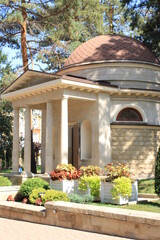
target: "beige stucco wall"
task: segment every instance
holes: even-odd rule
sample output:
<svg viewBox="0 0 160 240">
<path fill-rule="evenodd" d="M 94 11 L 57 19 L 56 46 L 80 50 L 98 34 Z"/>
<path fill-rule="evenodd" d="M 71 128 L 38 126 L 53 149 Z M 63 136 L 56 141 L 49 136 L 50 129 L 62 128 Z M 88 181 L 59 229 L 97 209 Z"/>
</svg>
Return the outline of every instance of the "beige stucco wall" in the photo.
<svg viewBox="0 0 160 240">
<path fill-rule="evenodd" d="M 149 98 L 149 97 L 145 99 L 143 98 L 138 98 L 139 97 L 135 98 L 112 98 L 111 100 L 111 104 L 110 119 L 111 123 L 116 121 L 116 118 L 119 112 L 124 108 L 128 107 L 132 107 L 138 110 L 141 114 L 143 118 L 143 121 L 151 125 L 160 125 L 160 103 L 159 99 L 153 99 Z"/>
<path fill-rule="evenodd" d="M 111 135 L 112 157 L 112 162 L 117 162 L 124 163 L 128 164 L 130 168 L 135 175 L 136 178 L 149 178 L 154 176 L 155 166 L 155 161 L 157 153 L 158 146 L 160 145 L 160 127 L 138 126 L 121 126 L 116 125 L 111 127 Z"/>
<path fill-rule="evenodd" d="M 70 72 L 68 73 L 77 76 L 84 77 L 91 80 L 96 81 L 108 81 L 115 85 L 118 85 L 119 87 L 128 88 L 136 88 L 149 89 L 153 89 L 157 90 L 160 89 L 160 68 L 158 67 L 150 66 L 143 64 L 124 64 L 123 62 L 123 66 L 119 66 L 115 62 L 115 67 L 114 65 L 102 66 L 105 64 L 102 64 L 96 67 L 97 66 L 92 66 L 89 68 L 82 67 L 82 68 L 83 69 Z"/>
</svg>

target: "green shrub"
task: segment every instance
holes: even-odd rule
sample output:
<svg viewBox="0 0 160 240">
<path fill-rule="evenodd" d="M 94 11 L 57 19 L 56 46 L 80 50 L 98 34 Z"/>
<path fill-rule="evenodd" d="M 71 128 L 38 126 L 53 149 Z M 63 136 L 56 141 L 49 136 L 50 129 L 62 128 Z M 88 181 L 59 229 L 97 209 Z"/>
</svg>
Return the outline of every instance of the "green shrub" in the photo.
<svg viewBox="0 0 160 240">
<path fill-rule="evenodd" d="M 47 182 L 40 178 L 30 178 L 32 179 L 27 179 L 21 186 L 19 192 L 22 196 L 28 198 L 30 194 L 31 194 L 33 189 L 42 188 L 47 189 L 45 190 L 49 189 L 49 184 Z"/>
<path fill-rule="evenodd" d="M 69 197 L 70 201 L 72 202 L 84 204 L 85 203 L 92 203 L 94 199 L 94 197 L 90 195 L 91 196 L 88 195 L 80 196 L 77 194 L 70 194 Z"/>
<path fill-rule="evenodd" d="M 43 194 L 45 194 L 47 190 L 43 188 L 36 188 L 38 189 L 33 189 L 31 194 L 29 196 L 29 201 L 31 204 L 35 204 L 36 200 L 39 198 L 41 198 L 41 194 L 45 193 Z"/>
<path fill-rule="evenodd" d="M 87 190 L 87 187 L 88 185 L 91 191 L 91 195 L 94 197 L 99 197 L 100 193 L 100 177 L 95 175 L 96 176 L 89 176 L 89 177 L 87 176 L 81 177 L 79 181 L 79 189 L 82 190 Z"/>
<path fill-rule="evenodd" d="M 131 179 L 126 177 L 122 177 L 115 179 L 113 182 L 113 187 L 111 191 L 113 199 L 118 199 L 120 196 L 124 198 L 127 198 L 131 196 L 132 188 Z"/>
<path fill-rule="evenodd" d="M 157 154 L 155 169 L 155 194 L 156 192 L 159 196 L 160 194 L 160 147 Z"/>
<path fill-rule="evenodd" d="M 0 176 L 0 186 L 11 186 L 12 184 L 10 180 L 6 177 Z"/>
<path fill-rule="evenodd" d="M 69 201 L 69 199 L 66 193 L 61 192 L 63 191 L 51 190 L 47 190 L 45 194 L 41 196 L 43 205 L 48 201 Z"/>
</svg>

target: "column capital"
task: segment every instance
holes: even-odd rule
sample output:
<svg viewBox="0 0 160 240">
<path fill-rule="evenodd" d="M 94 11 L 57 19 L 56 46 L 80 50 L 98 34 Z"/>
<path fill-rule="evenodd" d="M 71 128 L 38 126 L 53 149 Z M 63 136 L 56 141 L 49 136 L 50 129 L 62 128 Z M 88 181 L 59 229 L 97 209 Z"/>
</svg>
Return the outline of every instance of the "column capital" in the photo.
<svg viewBox="0 0 160 240">
<path fill-rule="evenodd" d="M 64 99 L 68 100 L 69 98 L 70 97 L 65 95 L 63 96 L 62 96 L 61 100 L 65 100 Z"/>
</svg>

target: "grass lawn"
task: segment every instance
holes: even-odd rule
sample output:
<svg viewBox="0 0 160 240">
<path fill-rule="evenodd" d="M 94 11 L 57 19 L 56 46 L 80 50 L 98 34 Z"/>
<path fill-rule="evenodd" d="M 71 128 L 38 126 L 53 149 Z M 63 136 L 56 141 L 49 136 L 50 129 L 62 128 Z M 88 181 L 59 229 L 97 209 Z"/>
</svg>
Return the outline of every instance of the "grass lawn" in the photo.
<svg viewBox="0 0 160 240">
<path fill-rule="evenodd" d="M 124 206 L 110 204 L 96 203 L 92 203 L 92 205 L 107 207 L 111 207 L 125 209 L 136 210 L 140 211 L 144 211 L 153 212 L 160 213 L 160 200 L 156 201 L 150 202 L 145 202 L 132 205 L 122 205 Z"/>
<path fill-rule="evenodd" d="M 154 186 L 155 182 L 155 180 L 153 179 L 147 179 L 143 180 L 140 180 L 138 183 L 138 191 L 139 193 L 143 193 L 154 194 L 155 192 Z"/>
<path fill-rule="evenodd" d="M 10 169 L 2 169 L 0 173 L 11 173 L 13 171 Z"/>
<path fill-rule="evenodd" d="M 146 202 L 140 203 L 134 205 L 130 205 L 124 206 L 122 208 L 134 210 L 143 211 L 153 212 L 160 213 L 160 200 L 156 201 L 150 202 Z"/>
</svg>

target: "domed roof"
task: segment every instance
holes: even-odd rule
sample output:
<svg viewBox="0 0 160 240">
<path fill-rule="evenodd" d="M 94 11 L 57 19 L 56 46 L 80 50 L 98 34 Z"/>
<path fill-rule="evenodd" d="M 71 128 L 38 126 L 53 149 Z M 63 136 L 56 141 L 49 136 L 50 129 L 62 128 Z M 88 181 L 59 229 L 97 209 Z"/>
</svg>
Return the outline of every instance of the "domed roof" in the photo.
<svg viewBox="0 0 160 240">
<path fill-rule="evenodd" d="M 134 39 L 126 36 L 117 35 L 113 35 L 109 34 L 111 35 L 104 35 L 98 36 L 87 41 L 75 49 L 71 55 L 69 57 L 65 63 L 64 67 L 69 67 L 67 66 L 78 64 L 90 62 L 104 61 L 115 60 L 123 60 L 142 61 L 146 62 L 159 64 L 158 60 L 150 50 L 143 44 L 141 42 Z"/>
</svg>

